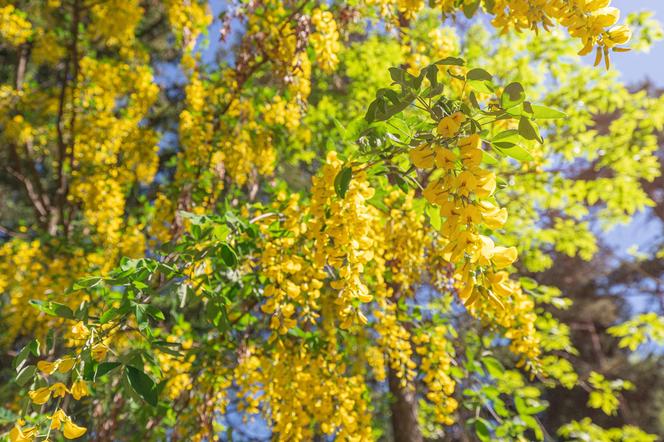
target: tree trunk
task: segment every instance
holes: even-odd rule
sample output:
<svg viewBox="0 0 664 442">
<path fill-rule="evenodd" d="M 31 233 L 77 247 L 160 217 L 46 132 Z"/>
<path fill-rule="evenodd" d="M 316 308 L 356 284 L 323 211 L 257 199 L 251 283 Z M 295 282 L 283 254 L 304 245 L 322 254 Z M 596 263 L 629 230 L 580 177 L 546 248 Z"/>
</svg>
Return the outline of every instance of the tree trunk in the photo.
<svg viewBox="0 0 664 442">
<path fill-rule="evenodd" d="M 406 388 L 401 386 L 400 380 L 396 375 L 394 371 L 390 367 L 389 372 L 389 386 L 392 397 L 392 401 L 390 405 L 391 413 L 392 428 L 394 437 L 394 442 L 423 442 L 423 439 L 418 420 L 418 412 L 417 399 L 414 388 Z"/>
</svg>

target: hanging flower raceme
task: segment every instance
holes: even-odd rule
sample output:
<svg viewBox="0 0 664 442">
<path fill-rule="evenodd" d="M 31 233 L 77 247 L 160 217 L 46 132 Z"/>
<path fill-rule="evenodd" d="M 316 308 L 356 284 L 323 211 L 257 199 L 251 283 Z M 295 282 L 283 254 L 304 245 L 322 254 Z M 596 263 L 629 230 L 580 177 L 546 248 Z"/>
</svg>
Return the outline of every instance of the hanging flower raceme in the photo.
<svg viewBox="0 0 664 442">
<path fill-rule="evenodd" d="M 507 267 L 517 259 L 516 248 L 496 246 L 492 240 L 482 234 L 484 226 L 498 228 L 506 222 L 507 212 L 489 200 L 496 188 L 496 178 L 493 173 L 481 167 L 482 152 L 480 135 L 467 132 L 466 116 L 460 112 L 455 112 L 440 119 L 437 125 L 438 138 L 434 142 L 424 144 L 411 150 L 410 157 L 415 166 L 422 169 L 435 169 L 437 178 L 431 179 L 422 194 L 432 204 L 438 207 L 444 220 L 440 232 L 446 243 L 441 252 L 448 261 L 454 264 L 459 292 L 466 305 L 471 305 L 482 295 L 499 305 L 503 304 L 489 283 L 493 270 Z"/>
</svg>

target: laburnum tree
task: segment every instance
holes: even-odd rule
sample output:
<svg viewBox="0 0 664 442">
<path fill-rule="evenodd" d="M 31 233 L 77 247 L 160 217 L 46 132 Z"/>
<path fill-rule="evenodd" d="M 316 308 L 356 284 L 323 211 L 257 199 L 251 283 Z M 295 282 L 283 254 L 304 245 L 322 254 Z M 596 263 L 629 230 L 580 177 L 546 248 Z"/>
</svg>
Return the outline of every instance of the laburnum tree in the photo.
<svg viewBox="0 0 664 442">
<path fill-rule="evenodd" d="M 465 441 L 474 440 L 655 441 L 662 430 L 662 401 L 652 400 L 648 419 L 632 411 L 656 387 L 615 375 L 631 375 L 628 353 L 648 351 L 664 342 L 664 321 L 657 310 L 628 318 L 613 314 L 602 333 L 575 307 L 623 308 L 622 298 L 599 287 L 661 281 L 661 250 L 640 261 L 615 267 L 583 296 L 567 297 L 572 275 L 589 284 L 594 273 L 581 274 L 585 261 L 601 265 L 602 228 L 609 228 L 658 203 L 659 162 L 658 137 L 664 124 L 664 98 L 646 90 L 630 90 L 609 67 L 616 52 L 646 49 L 662 32 L 647 13 L 621 17 L 608 0 L 409 0 L 203 2 L 197 0 L 0 0 L 0 157 L 2 161 L 0 229 L 0 432 L 8 441 L 101 440 Z M 588 356 L 600 337 L 613 343 L 621 370 Z"/>
</svg>

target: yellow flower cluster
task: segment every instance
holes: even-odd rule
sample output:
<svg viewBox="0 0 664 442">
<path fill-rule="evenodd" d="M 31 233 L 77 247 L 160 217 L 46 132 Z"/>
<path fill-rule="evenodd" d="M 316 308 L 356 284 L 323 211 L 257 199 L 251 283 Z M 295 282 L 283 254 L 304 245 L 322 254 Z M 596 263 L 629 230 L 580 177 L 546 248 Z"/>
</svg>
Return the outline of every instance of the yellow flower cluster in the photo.
<svg viewBox="0 0 664 442">
<path fill-rule="evenodd" d="M 164 377 L 167 381 L 165 388 L 165 393 L 170 400 L 174 401 L 180 397 L 183 392 L 192 389 L 192 380 L 190 374 L 195 356 L 192 355 L 187 358 L 178 357 L 168 353 L 157 351 L 157 360 Z M 183 339 L 184 330 L 177 325 L 166 338 L 166 341 L 170 343 L 179 343 L 182 351 L 186 351 L 192 348 L 193 343 L 192 339 Z"/>
<path fill-rule="evenodd" d="M 107 344 L 111 338 L 103 335 L 113 326 L 109 323 L 100 328 L 90 329 L 80 321 L 71 327 L 68 334 L 68 339 L 78 348 L 75 355 L 66 356 L 54 361 L 42 360 L 37 363 L 37 367 L 45 381 L 56 380 L 51 384 L 32 389 L 28 393 L 31 403 L 46 408 L 51 400 L 55 402 L 54 410 L 51 416 L 43 418 L 38 422 L 38 426 L 30 427 L 25 427 L 23 421 L 19 419 L 10 433 L 9 438 L 11 442 L 33 442 L 39 431 L 39 427 L 48 424 L 48 436 L 53 431 L 62 431 L 63 436 L 67 439 L 78 439 L 86 433 L 87 429 L 74 423 L 61 407 L 69 403 L 69 396 L 77 401 L 90 395 L 88 384 L 80 375 L 82 371 L 80 354 L 85 350 L 89 350 L 93 360 L 97 362 L 103 362 L 106 358 L 108 350 Z M 71 382 L 70 388 L 65 384 L 67 377 Z M 40 380 L 41 386 L 45 383 Z"/>
<path fill-rule="evenodd" d="M 248 101 L 243 100 L 229 110 L 229 116 L 238 118 L 242 123 L 231 127 L 226 126 L 222 129 L 225 133 L 229 133 L 229 137 L 222 141 L 221 148 L 212 164 L 213 169 L 218 161 L 223 161 L 227 174 L 237 183 L 244 186 L 255 173 L 265 176 L 273 173 L 276 162 L 276 151 L 273 145 L 271 132 L 261 122 L 253 105 Z M 284 101 L 285 108 L 289 113 L 284 116 L 286 125 L 293 125 L 295 120 L 299 125 L 299 107 L 290 102 L 287 105 Z"/>
<path fill-rule="evenodd" d="M 473 313 L 481 317 L 484 322 L 498 325 L 504 329 L 504 336 L 510 340 L 510 351 L 521 358 L 517 366 L 525 366 L 529 369 L 537 370 L 539 366 L 539 357 L 541 353 L 541 344 L 540 335 L 535 325 L 537 318 L 534 300 L 528 294 L 524 293 L 519 283 L 509 279 L 509 274 L 503 270 L 492 275 L 490 283 L 493 291 L 504 300 L 505 308 L 499 308 L 493 303 L 489 303 L 482 300 L 472 307 Z"/>
<path fill-rule="evenodd" d="M 136 29 L 143 17 L 144 10 L 140 5 L 140 1 L 136 0 L 109 0 L 92 5 L 91 10 L 91 22 L 90 29 L 95 37 L 105 42 L 105 44 L 112 47 L 117 46 L 124 48 L 130 48 L 136 43 Z"/>
<path fill-rule="evenodd" d="M 400 380 L 401 385 L 404 387 L 410 383 L 415 377 L 417 367 L 412 358 L 413 354 L 413 350 L 411 344 L 411 334 L 398 319 L 396 304 L 390 303 L 383 299 L 378 301 L 378 308 L 374 312 L 376 322 L 374 327 L 378 335 L 377 343 L 383 354 L 387 357 L 387 361 L 391 369 Z M 372 366 L 375 372 L 379 372 L 379 367 Z"/>
<path fill-rule="evenodd" d="M 455 387 L 455 382 L 449 375 L 452 359 L 450 352 L 452 348 L 450 344 L 445 338 L 448 329 L 444 326 L 439 325 L 430 330 L 413 336 L 413 342 L 417 345 L 416 350 L 422 360 L 419 368 L 424 373 L 423 381 L 427 388 L 426 397 L 433 406 L 434 414 L 436 421 L 441 424 L 450 425 L 454 423 L 453 414 L 458 406 L 457 400 L 452 397 Z"/>
<path fill-rule="evenodd" d="M 315 250 L 314 261 L 316 268 L 322 269 L 327 265 L 336 272 L 331 285 L 338 293 L 335 303 L 341 328 L 349 328 L 357 318 L 362 323 L 368 322 L 360 310 L 358 303 L 370 302 L 373 298 L 361 277 L 366 264 L 374 258 L 373 244 L 374 218 L 373 207 L 367 205 L 366 201 L 372 197 L 374 193 L 367 180 L 365 173 L 361 172 L 355 175 L 344 198 L 339 198 L 336 194 L 334 183 L 336 176 L 340 172 L 342 164 L 335 152 L 330 152 L 319 176 L 313 178 L 311 205 L 312 218 L 308 230 L 310 236 L 314 241 Z"/>
<path fill-rule="evenodd" d="M 181 148 L 178 154 L 178 168 L 176 174 L 176 181 L 181 182 L 189 180 L 196 180 L 200 175 L 202 169 L 207 167 L 212 151 L 211 139 L 213 131 L 213 123 L 211 114 L 206 111 L 206 98 L 210 92 L 201 78 L 198 69 L 194 67 L 189 77 L 189 82 L 185 88 L 185 108 L 179 115 L 179 133 Z M 185 58 L 191 57 L 185 54 Z"/>
<path fill-rule="evenodd" d="M 26 42 L 32 35 L 33 30 L 31 24 L 26 18 L 25 13 L 17 9 L 13 5 L 10 4 L 0 7 L 0 42 L 4 41 L 13 46 L 18 46 Z"/>
<path fill-rule="evenodd" d="M 608 50 L 613 49 L 618 51 L 627 50 L 614 47 L 627 43 L 632 35 L 630 29 L 624 25 L 615 26 L 620 16 L 618 9 L 609 6 L 612 0 L 494 0 L 488 12 L 493 15 L 492 25 L 504 32 L 512 29 L 518 31 L 529 29 L 537 31 L 541 27 L 547 31 L 557 23 L 565 27 L 572 36 L 582 41 L 583 45 L 580 55 L 588 54 L 594 47 L 598 48 L 598 62 L 603 54 L 609 67 Z M 366 6 L 377 6 L 379 15 L 391 26 L 404 27 L 421 14 L 425 4 L 424 0 L 365 0 Z M 452 0 L 434 0 L 430 2 L 431 7 L 439 10 L 445 15 L 459 11 L 465 3 Z"/>
<path fill-rule="evenodd" d="M 382 237 L 376 240 L 382 242 L 382 251 L 381 255 L 389 272 L 391 284 L 399 289 L 408 293 L 412 286 L 420 282 L 427 265 L 427 247 L 430 243 L 429 232 L 422 215 L 416 211 L 413 204 L 415 196 L 412 191 L 405 195 L 400 191 L 393 191 L 384 197 L 384 204 L 389 208 L 389 212 L 385 218 Z"/>
<path fill-rule="evenodd" d="M 178 42 L 182 42 L 187 50 L 193 50 L 198 37 L 212 22 L 212 17 L 208 11 L 207 2 L 199 0 L 182 1 L 180 0 L 165 0 L 167 10 L 168 18 Z"/>
<path fill-rule="evenodd" d="M 339 53 L 341 46 L 339 42 L 339 34 L 337 30 L 337 25 L 331 12 L 317 8 L 313 11 L 311 20 L 316 31 L 310 36 L 310 40 L 316 55 L 317 60 L 319 65 L 324 72 L 329 73 L 333 72 L 336 68 L 339 62 L 337 54 Z"/>
<path fill-rule="evenodd" d="M 58 409 L 52 414 L 51 421 L 50 430 L 61 430 L 62 428 L 63 436 L 67 439 L 76 439 L 81 437 L 87 432 L 86 428 L 79 426 L 72 421 L 71 417 L 67 416 L 62 409 Z M 15 425 L 9 433 L 9 442 L 33 442 L 38 436 L 38 429 L 35 427 L 28 427 L 24 426 L 24 422 L 21 420 L 15 424 Z"/>
<path fill-rule="evenodd" d="M 363 376 L 348 374 L 348 369 L 339 356 L 328 352 L 326 356 L 315 354 L 305 347 L 289 341 L 279 341 L 271 352 L 264 354 L 254 349 L 247 349 L 239 364 L 236 379 L 242 397 L 245 401 L 244 410 L 256 413 L 259 409 L 259 403 L 264 402 L 270 417 L 275 440 L 284 441 L 307 441 L 314 439 L 316 423 L 323 434 L 333 436 L 335 440 L 350 441 L 372 440 L 370 421 L 371 417 L 367 401 L 367 391 Z"/>
<path fill-rule="evenodd" d="M 279 199 L 285 202 L 285 206 L 282 210 L 282 228 L 289 232 L 286 236 L 271 239 L 265 242 L 261 256 L 261 265 L 264 273 L 270 282 L 265 288 L 264 293 L 268 300 L 260 307 L 264 313 L 271 315 L 270 328 L 282 334 L 297 325 L 314 325 L 319 316 L 320 307 L 319 302 L 326 274 L 322 269 L 312 269 L 310 264 L 314 257 L 310 248 L 304 247 L 301 242 L 307 231 L 307 224 L 301 222 L 302 210 L 298 203 L 298 195 L 293 195 L 288 199 L 282 194 Z M 261 224 L 262 231 L 267 233 L 271 219 L 267 218 L 265 223 Z"/>
<path fill-rule="evenodd" d="M 0 342 L 11 342 L 18 336 L 24 335 L 40 337 L 44 337 L 50 328 L 61 322 L 62 320 L 42 314 L 38 314 L 29 304 L 30 299 L 43 300 L 52 300 L 67 304 L 74 308 L 82 299 L 67 299 L 63 295 L 68 288 L 89 269 L 104 269 L 109 270 L 112 265 L 103 253 L 85 253 L 80 248 L 69 254 L 61 253 L 54 255 L 49 251 L 58 249 L 56 242 L 52 244 L 39 241 L 25 241 L 18 238 L 0 245 L 0 292 L 8 294 L 9 303 L 5 305 Z"/>
<path fill-rule="evenodd" d="M 491 286 L 495 271 L 510 266 L 517 258 L 516 248 L 496 246 L 491 238 L 481 234 L 483 226 L 492 229 L 500 228 L 506 222 L 507 212 L 489 200 L 496 188 L 496 176 L 480 166 L 482 159 L 481 138 L 476 134 L 464 135 L 465 117 L 461 112 L 457 112 L 441 119 L 438 124 L 438 140 L 432 144 L 424 144 L 410 151 L 410 158 L 415 166 L 424 169 L 436 168 L 437 177 L 432 177 L 423 192 L 424 197 L 431 203 L 439 207 L 441 216 L 445 219 L 440 232 L 447 243 L 441 252 L 446 260 L 454 264 L 460 297 L 468 305 L 472 305 L 479 297 L 485 297 L 500 305 L 500 300 Z"/>
<path fill-rule="evenodd" d="M 34 37 L 35 43 L 31 55 L 32 60 L 39 64 L 53 64 L 63 59 L 66 53 L 64 47 L 59 42 L 55 32 L 46 30 L 39 29 Z"/>
<path fill-rule="evenodd" d="M 289 131 L 293 131 L 299 127 L 300 125 L 301 112 L 300 107 L 294 100 L 288 101 L 278 95 L 273 98 L 273 100 L 265 105 L 263 109 L 263 115 L 266 123 L 270 125 L 281 125 L 286 127 Z"/>
<path fill-rule="evenodd" d="M 87 429 L 76 424 L 71 419 L 60 406 L 67 394 L 77 401 L 90 394 L 87 383 L 80 377 L 73 381 L 70 389 L 63 382 L 56 382 L 48 386 L 40 387 L 29 391 L 28 395 L 33 404 L 42 406 L 48 403 L 52 398 L 57 400 L 55 410 L 48 420 L 50 421 L 48 433 L 61 430 L 65 439 L 77 439 L 86 433 Z M 79 363 L 78 358 L 66 357 L 52 362 L 43 360 L 37 363 L 37 367 L 46 378 L 55 374 L 66 375 Z M 33 441 L 38 432 L 38 427 L 25 427 L 20 419 L 10 433 L 9 438 L 11 442 Z M 97 354 L 93 351 L 93 358 Z"/>
<path fill-rule="evenodd" d="M 128 189 L 135 182 L 151 183 L 157 168 L 157 135 L 153 130 L 139 126 L 158 94 L 158 87 L 152 82 L 152 75 L 148 67 L 100 61 L 85 56 L 80 63 L 81 86 L 79 93 L 80 106 L 86 111 L 79 116 L 77 134 L 73 148 L 73 166 L 70 200 L 82 203 L 85 219 L 95 230 L 101 243 L 110 246 L 118 244 L 124 222 L 124 212 L 125 196 Z M 118 101 L 127 100 L 124 113 L 118 112 Z"/>
<path fill-rule="evenodd" d="M 555 21 L 567 28 L 571 36 L 579 39 L 585 44 L 579 55 L 587 54 L 597 45 L 601 48 L 609 49 L 617 45 L 627 43 L 631 36 L 631 31 L 626 26 L 610 27 L 616 24 L 620 16 L 620 10 L 609 6 L 612 0 L 577 0 L 573 1 L 561 0 L 496 0 L 492 12 L 495 16 L 493 22 L 494 26 L 506 30 L 512 28 L 517 30 L 530 29 L 536 29 L 541 25 L 545 30 L 553 26 Z"/>
<path fill-rule="evenodd" d="M 425 3 L 424 0 L 397 0 L 397 7 L 399 11 L 405 19 L 410 20 L 416 17 L 419 12 L 423 9 Z"/>
</svg>

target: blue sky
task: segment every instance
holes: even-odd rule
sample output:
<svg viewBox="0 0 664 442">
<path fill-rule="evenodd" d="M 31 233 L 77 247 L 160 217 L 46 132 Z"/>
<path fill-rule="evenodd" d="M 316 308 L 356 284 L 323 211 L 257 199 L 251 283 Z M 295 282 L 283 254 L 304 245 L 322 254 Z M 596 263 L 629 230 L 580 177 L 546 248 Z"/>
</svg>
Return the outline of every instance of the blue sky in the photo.
<svg viewBox="0 0 664 442">
<path fill-rule="evenodd" d="M 655 43 L 649 53 L 642 53 L 632 52 L 621 54 L 612 58 L 615 67 L 622 73 L 624 80 L 628 83 L 633 83 L 644 79 L 649 78 L 659 85 L 664 87 L 664 42 L 660 41 Z M 655 11 L 655 18 L 664 23 L 664 0 L 613 0 L 612 5 L 618 8 L 623 12 L 623 16 L 630 12 L 645 10 Z"/>
</svg>

